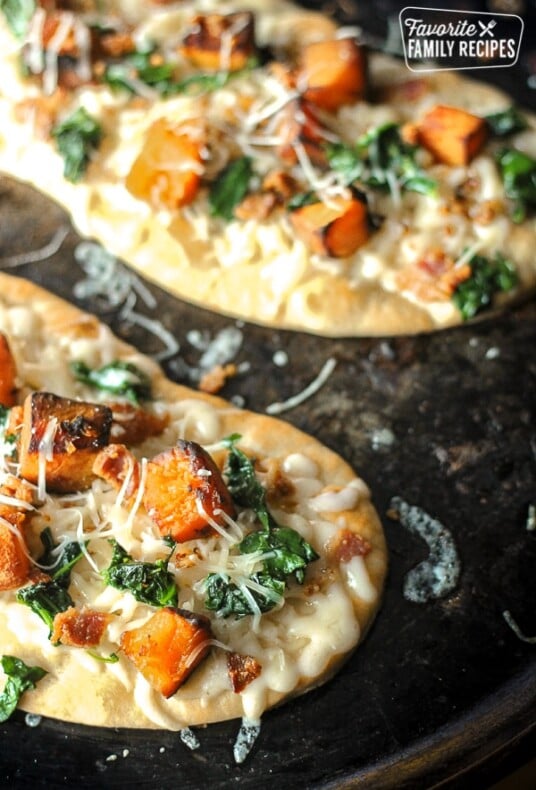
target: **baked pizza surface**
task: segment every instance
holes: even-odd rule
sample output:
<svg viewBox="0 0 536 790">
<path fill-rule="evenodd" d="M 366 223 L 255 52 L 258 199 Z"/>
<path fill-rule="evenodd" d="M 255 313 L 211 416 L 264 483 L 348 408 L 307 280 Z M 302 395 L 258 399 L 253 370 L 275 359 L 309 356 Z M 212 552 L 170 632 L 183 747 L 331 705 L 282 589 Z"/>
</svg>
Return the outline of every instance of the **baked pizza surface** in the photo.
<svg viewBox="0 0 536 790">
<path fill-rule="evenodd" d="M 509 98 L 498 90 L 452 73 L 411 74 L 402 63 L 383 55 L 367 53 L 348 28 L 338 30 L 329 18 L 279 2 L 205 2 L 152 3 L 150 8 L 135 2 L 21 3 L 16 15 L 5 6 L 0 31 L 3 81 L 0 87 L 0 169 L 39 187 L 68 208 L 78 229 L 178 296 L 211 309 L 272 326 L 300 329 L 327 335 L 409 334 L 457 324 L 488 308 L 516 299 L 534 287 L 536 131 L 533 117 L 512 108 Z"/>
<path fill-rule="evenodd" d="M 326 680 L 362 639 L 379 606 L 386 568 L 384 535 L 366 485 L 339 456 L 284 421 L 241 410 L 224 401 L 168 382 L 154 363 L 117 339 L 97 320 L 29 282 L 2 274 L 0 313 L 0 391 L 2 406 L 2 466 L 0 474 L 0 625 L 3 677 L 2 717 L 6 716 L 14 676 L 26 680 L 19 703 L 23 710 L 92 725 L 175 729 L 238 717 L 255 722 L 267 708 Z"/>
</svg>

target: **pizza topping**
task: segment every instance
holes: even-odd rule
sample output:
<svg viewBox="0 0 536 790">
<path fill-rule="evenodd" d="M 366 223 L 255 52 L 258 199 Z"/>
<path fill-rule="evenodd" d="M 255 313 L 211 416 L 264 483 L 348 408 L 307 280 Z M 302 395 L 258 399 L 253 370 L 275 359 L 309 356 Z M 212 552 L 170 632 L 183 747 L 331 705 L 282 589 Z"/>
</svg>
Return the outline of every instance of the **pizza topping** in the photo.
<svg viewBox="0 0 536 790">
<path fill-rule="evenodd" d="M 124 503 L 128 506 L 132 505 L 140 488 L 141 474 L 141 467 L 139 462 L 128 448 L 121 444 L 110 444 L 98 453 L 94 461 L 92 469 L 94 474 L 111 484 L 119 493 L 118 504 Z"/>
<path fill-rule="evenodd" d="M 229 652 L 227 656 L 227 666 L 234 693 L 240 693 L 254 680 L 261 674 L 262 669 L 262 665 L 252 656 L 233 652 Z"/>
<path fill-rule="evenodd" d="M 246 67 L 256 53 L 256 48 L 254 30 L 254 15 L 250 12 L 238 12 L 225 15 L 218 14 L 196 15 L 191 24 L 191 30 L 184 36 L 180 50 L 181 54 L 198 68 L 209 71 L 236 71 Z"/>
<path fill-rule="evenodd" d="M 51 637 L 54 627 L 54 619 L 57 614 L 64 611 L 74 606 L 74 602 L 66 588 L 61 584 L 53 580 L 41 580 L 31 583 L 19 589 L 16 597 L 18 602 L 27 605 L 34 613 L 40 617 L 49 629 L 49 638 Z"/>
<path fill-rule="evenodd" d="M 451 165 L 466 165 L 479 153 L 486 141 L 487 135 L 487 126 L 485 120 L 458 108 L 449 106 L 438 105 L 429 111 L 418 123 L 418 134 L 420 143 L 424 146 L 441 162 Z"/>
<path fill-rule="evenodd" d="M 35 4 L 34 0 L 3 0 L 0 3 L 0 10 L 3 14 L 10 29 L 18 39 L 24 39 L 27 33 L 32 18 L 35 12 Z"/>
<path fill-rule="evenodd" d="M 498 252 L 492 260 L 480 255 L 474 255 L 468 263 L 470 270 L 470 275 L 457 285 L 453 293 L 452 299 L 465 321 L 490 305 L 494 294 L 511 290 L 518 284 L 518 278 L 513 264 Z"/>
<path fill-rule="evenodd" d="M 28 550 L 23 536 L 17 527 L 2 521 L 0 525 L 0 591 L 16 589 L 27 581 L 31 567 Z"/>
<path fill-rule="evenodd" d="M 213 216 L 231 220 L 235 214 L 235 209 L 241 202 L 248 191 L 252 175 L 252 160 L 245 156 L 234 160 L 225 168 L 211 186 L 208 199 L 211 212 Z"/>
<path fill-rule="evenodd" d="M 306 99 L 320 107 L 329 111 L 334 111 L 346 104 L 351 104 L 363 98 L 366 90 L 366 59 L 363 49 L 350 37 L 312 43 L 303 48 L 296 77 L 296 83 Z"/>
<path fill-rule="evenodd" d="M 14 358 L 9 346 L 8 340 L 4 334 L 0 332 L 0 406 L 9 407 L 15 406 L 17 389 L 16 383 L 17 371 Z"/>
<path fill-rule="evenodd" d="M 91 387 L 110 393 L 123 396 L 133 403 L 138 404 L 140 400 L 146 400 L 151 398 L 151 382 L 146 373 L 133 363 L 123 360 L 116 360 L 97 369 L 90 369 L 82 360 L 71 363 L 71 370 L 77 380 Z M 117 412 L 120 410 L 115 407 Z"/>
<path fill-rule="evenodd" d="M 177 606 L 178 592 L 173 575 L 167 570 L 169 558 L 157 560 L 153 563 L 137 561 L 130 556 L 116 540 L 111 539 L 110 543 L 114 549 L 110 564 L 102 573 L 105 582 L 114 588 L 130 592 L 138 601 L 153 606 Z"/>
<path fill-rule="evenodd" d="M 104 636 L 107 626 L 111 619 L 112 615 L 87 608 L 79 609 L 73 606 L 55 615 L 53 623 L 53 628 L 50 639 L 53 644 L 61 644 L 67 646 L 86 648 L 98 646 Z"/>
<path fill-rule="evenodd" d="M 38 666 L 27 666 L 24 661 L 14 656 L 8 655 L 3 655 L 0 660 L 3 671 L 7 677 L 6 683 L 0 697 L 0 722 L 6 721 L 12 714 L 15 710 L 20 699 L 26 690 L 35 688 L 37 683 L 47 674 L 46 670 Z"/>
<path fill-rule="evenodd" d="M 41 578 L 32 578 L 32 581 L 47 581 L 51 579 L 65 588 L 69 587 L 71 571 L 84 554 L 81 544 L 73 540 L 62 541 L 61 543 L 55 543 L 51 530 L 48 526 L 39 535 L 44 551 L 36 563 L 39 568 L 47 573 Z"/>
<path fill-rule="evenodd" d="M 203 170 L 204 128 L 203 123 L 186 122 L 182 125 L 170 123 L 164 119 L 159 119 L 153 123 L 149 130 L 143 147 L 128 173 L 125 184 L 130 193 L 139 199 L 146 200 L 158 207 L 176 208 L 191 203 L 195 198 L 199 188 Z"/>
<path fill-rule="evenodd" d="M 121 647 L 124 652 L 150 684 L 165 697 L 172 696 L 209 652 L 212 637 L 210 621 L 205 617 L 186 610 L 167 606 L 160 609 L 142 626 L 124 632 L 121 637 Z"/>
<path fill-rule="evenodd" d="M 528 214 L 536 208 L 536 159 L 516 149 L 506 148 L 497 153 L 497 160 L 506 195 L 513 203 L 511 215 L 514 222 L 519 223 L 525 220 Z"/>
<path fill-rule="evenodd" d="M 233 614 L 238 618 L 251 614 L 258 616 L 281 604 L 288 580 L 292 576 L 300 585 L 304 582 L 306 565 L 319 558 L 311 545 L 295 530 L 287 527 L 281 527 L 275 522 L 266 505 L 266 491 L 256 477 L 254 465 L 244 452 L 235 446 L 240 436 L 234 435 L 224 441 L 229 450 L 224 472 L 229 490 L 237 505 L 253 510 L 262 528 L 248 533 L 236 546 L 239 555 L 251 555 L 251 567 L 257 569 L 245 574 L 237 561 L 235 571 L 232 556 L 225 571 L 209 574 L 204 583 L 206 594 L 205 605 L 207 609 L 217 612 L 218 617 L 226 618 Z"/>
<path fill-rule="evenodd" d="M 102 129 L 98 121 L 90 115 L 84 107 L 79 107 L 74 113 L 52 128 L 51 133 L 55 139 L 59 152 L 64 160 L 64 175 L 67 180 L 75 183 L 80 181 L 84 175 L 91 160 L 92 155 L 99 147 L 102 137 Z"/>
<path fill-rule="evenodd" d="M 34 392 L 27 396 L 24 405 L 23 425 L 18 444 L 20 475 L 40 487 L 40 498 L 43 498 L 45 480 L 48 490 L 66 493 L 87 488 L 93 479 L 92 465 L 100 449 L 108 444 L 112 421 L 112 411 L 107 406 L 63 398 L 47 392 Z"/>
<path fill-rule="evenodd" d="M 355 191 L 348 197 L 337 197 L 325 202 L 320 201 L 312 202 L 292 210 L 289 216 L 291 224 L 310 250 L 316 254 L 338 258 L 346 257 L 352 254 L 369 239 L 370 231 L 370 220 L 366 200 L 362 194 Z"/>
<path fill-rule="evenodd" d="M 169 413 L 160 414 L 137 407 L 129 403 L 113 403 L 109 405 L 112 410 L 113 420 L 111 431 L 111 437 L 115 440 L 124 444 L 133 445 L 139 444 L 149 437 L 161 435 L 170 421 Z"/>
<path fill-rule="evenodd" d="M 371 551 L 371 547 L 370 543 L 357 533 L 347 529 L 343 529 L 338 532 L 333 541 L 330 542 L 329 550 L 332 554 L 337 562 L 342 563 L 347 563 L 355 557 L 360 556 L 365 556 Z"/>
<path fill-rule="evenodd" d="M 527 128 L 527 122 L 525 118 L 515 106 L 511 106 L 505 110 L 484 116 L 492 136 L 502 138 L 514 134 Z"/>
<path fill-rule="evenodd" d="M 400 126 L 390 122 L 373 129 L 359 138 L 354 147 L 339 143 L 328 146 L 327 153 L 330 165 L 342 178 L 347 185 L 356 184 L 389 191 L 396 200 L 401 191 L 412 191 L 431 196 L 435 195 L 438 186 L 436 181 L 427 174 L 417 161 L 418 148 L 406 142 L 402 137 Z"/>
<path fill-rule="evenodd" d="M 155 522 L 163 536 L 170 536 L 175 542 L 182 542 L 213 534 L 215 529 L 225 527 L 227 516 L 234 516 L 234 507 L 231 497 L 219 470 L 210 455 L 197 442 L 180 440 L 175 447 L 161 453 L 148 462 L 143 501 L 148 514 Z"/>
</svg>

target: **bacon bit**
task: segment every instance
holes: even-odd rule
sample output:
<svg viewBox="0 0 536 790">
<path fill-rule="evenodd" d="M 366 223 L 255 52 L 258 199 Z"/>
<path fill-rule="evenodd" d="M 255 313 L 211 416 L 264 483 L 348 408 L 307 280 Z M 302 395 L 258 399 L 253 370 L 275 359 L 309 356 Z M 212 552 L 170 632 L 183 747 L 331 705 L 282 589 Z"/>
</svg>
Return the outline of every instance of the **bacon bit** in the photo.
<svg viewBox="0 0 536 790">
<path fill-rule="evenodd" d="M 449 300 L 459 284 L 471 276 L 471 267 L 467 264 L 460 266 L 455 266 L 453 259 L 440 250 L 431 250 L 416 264 L 398 272 L 396 277 L 397 283 L 401 290 L 411 291 L 416 297 L 424 301 L 444 301 Z"/>
<path fill-rule="evenodd" d="M 126 445 L 136 445 L 150 437 L 160 435 L 165 429 L 169 423 L 169 414 L 159 415 L 142 408 L 126 403 L 111 403 L 107 405 L 112 409 L 113 419 L 111 431 L 112 438 Z"/>
<path fill-rule="evenodd" d="M 99 646 L 107 627 L 113 615 L 89 609 L 80 610 L 70 606 L 68 609 L 55 615 L 50 639 L 53 644 L 61 643 L 62 645 L 85 648 Z"/>
<path fill-rule="evenodd" d="M 241 693 L 244 689 L 248 685 L 260 675 L 262 671 L 262 665 L 252 656 L 232 652 L 227 654 L 227 663 L 229 676 L 235 693 Z"/>
<path fill-rule="evenodd" d="M 497 199 L 491 199 L 476 205 L 474 209 L 469 211 L 469 215 L 474 222 L 484 225 L 490 224 L 498 215 L 504 213 L 504 206 L 503 202 Z"/>
<path fill-rule="evenodd" d="M 234 214 L 238 219 L 243 220 L 255 219 L 261 221 L 265 219 L 271 214 L 278 204 L 277 196 L 273 193 L 269 192 L 261 192 L 249 195 L 234 209 Z"/>
<path fill-rule="evenodd" d="M 16 119 L 20 122 L 30 121 L 33 125 L 34 130 L 40 139 L 47 139 L 53 126 L 56 124 L 60 111 L 65 105 L 67 93 L 65 89 L 58 87 L 54 92 L 49 95 L 41 95 L 26 99 L 15 104 L 15 113 Z"/>
<path fill-rule="evenodd" d="M 322 168 L 327 166 L 327 157 L 324 144 L 329 133 L 318 118 L 314 107 L 310 102 L 300 99 L 289 102 L 280 113 L 280 121 L 276 133 L 280 138 L 281 142 L 278 148 L 278 155 L 285 164 L 294 165 L 298 160 L 295 147 L 298 143 L 303 146 L 307 155 L 313 164 Z"/>
<path fill-rule="evenodd" d="M 0 591 L 15 589 L 19 587 L 27 581 L 30 570 L 30 561 L 28 557 L 28 552 L 24 538 L 20 532 L 16 532 L 4 524 L 0 524 Z"/>
<path fill-rule="evenodd" d="M 410 79 L 387 88 L 381 92 L 381 98 L 384 102 L 389 103 L 393 102 L 410 103 L 415 102 L 423 98 L 430 91 L 430 82 L 425 78 Z"/>
<path fill-rule="evenodd" d="M 201 377 L 199 384 L 199 389 L 204 392 L 214 394 L 220 391 L 224 386 L 228 378 L 234 377 L 237 373 L 237 366 L 231 362 L 225 365 L 217 365 Z"/>
<path fill-rule="evenodd" d="M 273 61 L 268 66 L 268 70 L 274 78 L 278 80 L 288 91 L 294 90 L 296 87 L 295 73 L 289 66 L 278 61 Z"/>
<path fill-rule="evenodd" d="M 54 37 L 59 28 L 67 17 L 65 13 L 61 11 L 51 11 L 47 13 L 44 21 L 42 31 L 42 45 L 45 50 L 49 47 L 51 41 Z M 74 23 L 71 23 L 67 32 L 62 41 L 57 54 L 61 56 L 78 57 L 80 53 L 76 38 Z"/>
<path fill-rule="evenodd" d="M 281 507 L 285 504 L 284 500 L 288 500 L 286 504 L 291 505 L 296 493 L 295 486 L 288 476 L 282 471 L 280 463 L 277 459 L 265 459 L 259 466 L 259 471 L 262 475 L 263 486 L 266 491 L 266 496 L 268 501 Z"/>
<path fill-rule="evenodd" d="M 14 358 L 5 335 L 0 332 L 0 404 L 6 407 L 12 407 L 15 403 L 17 390 L 16 383 L 17 370 Z"/>
<path fill-rule="evenodd" d="M 194 567 L 202 556 L 199 550 L 196 546 L 192 550 L 183 548 L 178 543 L 173 554 L 172 561 L 175 566 L 180 569 L 184 569 Z"/>
<path fill-rule="evenodd" d="M 400 127 L 400 134 L 403 140 L 410 145 L 417 145 L 419 141 L 419 129 L 416 123 L 407 122 Z"/>
<path fill-rule="evenodd" d="M 130 33 L 113 32 L 115 33 L 106 33 L 100 36 L 98 41 L 99 47 L 103 55 L 115 58 L 120 58 L 135 51 L 136 47 L 133 37 Z"/>
<path fill-rule="evenodd" d="M 295 178 L 285 171 L 281 170 L 273 170 L 264 177 L 262 184 L 262 191 L 274 193 L 277 196 L 280 203 L 286 203 L 299 189 L 299 185 Z"/>
<path fill-rule="evenodd" d="M 8 436 L 13 436 L 18 437 L 18 435 L 22 429 L 23 425 L 23 415 L 24 411 L 23 406 L 17 405 L 10 409 L 8 421 L 5 433 Z"/>
<path fill-rule="evenodd" d="M 366 556 L 371 550 L 371 546 L 369 542 L 360 535 L 347 529 L 344 529 L 339 531 L 330 544 L 328 550 L 334 561 L 340 563 L 346 563 L 356 556 Z"/>
<path fill-rule="evenodd" d="M 322 569 L 313 576 L 303 588 L 306 596 L 309 597 L 316 595 L 328 586 L 332 584 L 336 577 L 335 570 L 331 567 Z"/>
<path fill-rule="evenodd" d="M 110 444 L 98 453 L 94 461 L 92 469 L 93 474 L 111 484 L 118 492 L 128 477 L 129 479 L 124 495 L 124 501 L 128 505 L 134 501 L 139 486 L 141 474 L 139 462 L 127 447 L 121 444 Z"/>
</svg>

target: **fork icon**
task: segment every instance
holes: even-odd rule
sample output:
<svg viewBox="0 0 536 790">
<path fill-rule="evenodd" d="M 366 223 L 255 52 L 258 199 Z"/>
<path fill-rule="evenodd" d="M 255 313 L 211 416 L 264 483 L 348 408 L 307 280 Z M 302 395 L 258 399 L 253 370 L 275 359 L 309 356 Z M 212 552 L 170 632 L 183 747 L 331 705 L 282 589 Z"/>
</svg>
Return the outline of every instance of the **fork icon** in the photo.
<svg viewBox="0 0 536 790">
<path fill-rule="evenodd" d="M 481 29 L 480 38 L 486 34 L 493 36 L 492 30 L 497 24 L 496 20 L 492 20 L 486 24 L 479 20 L 478 23 Z"/>
</svg>

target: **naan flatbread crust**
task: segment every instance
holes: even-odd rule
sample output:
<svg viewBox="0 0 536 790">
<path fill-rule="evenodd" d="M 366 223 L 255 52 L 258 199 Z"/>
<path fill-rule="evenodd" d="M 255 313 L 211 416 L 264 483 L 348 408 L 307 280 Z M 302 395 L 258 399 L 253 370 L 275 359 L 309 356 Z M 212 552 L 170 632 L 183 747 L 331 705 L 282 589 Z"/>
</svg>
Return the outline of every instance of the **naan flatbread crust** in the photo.
<svg viewBox="0 0 536 790">
<path fill-rule="evenodd" d="M 226 670 L 226 650 L 216 647 L 172 698 L 166 700 L 152 689 L 116 645 L 106 641 L 101 652 L 118 651 L 119 663 L 103 663 L 79 648 L 51 645 L 47 627 L 28 607 L 15 601 L 16 591 L 0 592 L 0 654 L 16 655 L 30 665 L 41 665 L 49 674 L 21 698 L 23 710 L 72 722 L 109 727 L 180 728 L 238 717 L 258 718 L 264 710 L 325 681 L 334 673 L 362 639 L 379 607 L 388 558 L 381 525 L 365 485 L 341 457 L 284 421 L 239 409 L 221 399 L 185 388 L 166 379 L 157 365 L 112 335 L 98 320 L 28 281 L 0 273 L 0 330 L 7 336 L 19 370 L 20 398 L 28 391 L 55 382 L 57 394 L 103 401 L 105 397 L 76 383 L 69 372 L 69 360 L 83 358 L 94 366 L 118 358 L 133 362 L 152 377 L 154 395 L 153 410 L 171 412 L 171 423 L 161 436 L 151 438 L 137 448 L 137 455 L 152 457 L 178 437 L 189 438 L 214 448 L 223 437 L 239 432 L 241 449 L 277 467 L 296 488 L 296 507 L 279 510 L 277 504 L 269 506 L 279 522 L 304 533 L 322 558 L 309 566 L 303 587 L 294 583 L 283 608 L 263 615 L 255 626 L 253 616 L 223 621 L 202 608 L 202 596 L 193 596 L 177 570 L 180 589 L 179 606 L 191 605 L 212 619 L 215 636 L 236 652 L 253 654 L 262 665 L 261 675 L 240 694 L 233 692 Z M 113 611 L 129 608 L 131 619 L 144 620 L 154 609 L 143 604 L 132 605 L 131 594 L 112 592 L 82 558 L 72 571 L 70 592 L 76 604 Z M 101 563 L 102 539 L 84 508 L 84 494 L 79 502 L 48 494 L 43 519 L 35 515 L 28 530 L 29 545 L 37 545 L 39 533 L 48 518 L 53 529 L 64 508 L 80 507 L 91 554 Z M 124 542 L 151 531 L 146 516 L 138 512 L 126 533 L 124 525 L 128 510 L 114 520 L 113 503 L 117 494 L 96 483 L 90 491 L 92 512 L 108 513 L 112 531 Z M 356 534 L 370 545 L 370 551 L 361 557 L 342 561 L 329 547 L 342 528 Z"/>
<path fill-rule="evenodd" d="M 178 121 L 203 117 L 216 129 L 228 128 L 229 140 L 218 143 L 224 149 L 231 139 L 254 157 L 264 157 L 268 148 L 251 144 L 248 134 L 260 135 L 248 114 L 239 113 L 241 98 L 256 96 L 255 111 L 261 116 L 269 105 L 284 104 L 279 86 L 274 94 L 273 81 L 261 70 L 233 79 L 222 89 L 199 96 L 133 102 L 105 87 L 82 87 L 73 94 L 69 107 L 83 106 L 103 123 L 104 139 L 81 183 L 69 184 L 63 177 L 63 161 L 49 139 L 39 139 L 39 130 L 29 121 L 21 122 L 20 103 L 37 92 L 20 79 L 14 38 L 0 25 L 0 49 L 4 77 L 0 90 L 0 106 L 3 122 L 0 132 L 0 169 L 13 176 L 28 181 L 66 207 L 81 234 L 95 239 L 143 275 L 183 299 L 224 314 L 275 327 L 303 330 L 327 336 L 384 335 L 429 331 L 462 323 L 461 314 L 450 299 L 425 298 L 399 281 L 399 275 L 432 250 L 440 249 L 457 261 L 468 248 L 492 258 L 498 251 L 513 261 L 519 274 L 518 286 L 494 300 L 500 306 L 518 299 L 536 286 L 536 266 L 532 252 L 536 229 L 534 218 L 515 226 L 504 207 L 492 221 L 475 220 L 456 210 L 455 188 L 469 178 L 480 181 L 478 202 L 504 201 L 504 191 L 488 147 L 466 167 L 432 166 L 429 173 L 441 183 L 439 200 L 406 192 L 399 201 L 370 192 L 373 212 L 385 217 L 380 229 L 349 258 L 335 259 L 313 255 L 295 233 L 283 211 L 263 219 L 225 221 L 211 218 L 206 197 L 183 209 L 155 211 L 149 204 L 130 195 L 124 181 L 142 146 L 148 126 L 161 116 Z M 481 116 L 507 108 L 512 102 L 503 92 L 457 73 L 439 72 L 415 76 L 398 60 L 374 53 L 369 57 L 370 99 L 339 110 L 330 120 L 331 127 L 348 143 L 386 121 L 413 122 L 436 104 L 451 104 Z M 322 15 L 279 2 L 203 2 L 202 11 L 228 12 L 249 7 L 256 13 L 256 32 L 260 46 L 267 44 L 289 57 L 308 42 L 332 38 L 336 30 L 334 23 Z M 122 1 L 106 4 L 140 25 L 147 35 L 157 41 L 171 40 L 201 6 L 189 1 L 152 9 L 150 15 L 137 3 Z M 515 136 L 514 143 L 534 157 L 536 150 L 536 122 L 530 117 L 530 129 Z M 412 81 L 426 86 L 413 94 L 396 88 Z M 322 172 L 308 178 L 322 180 Z M 304 171 L 295 169 L 304 182 Z M 229 113 L 237 115 L 229 125 Z"/>
</svg>

